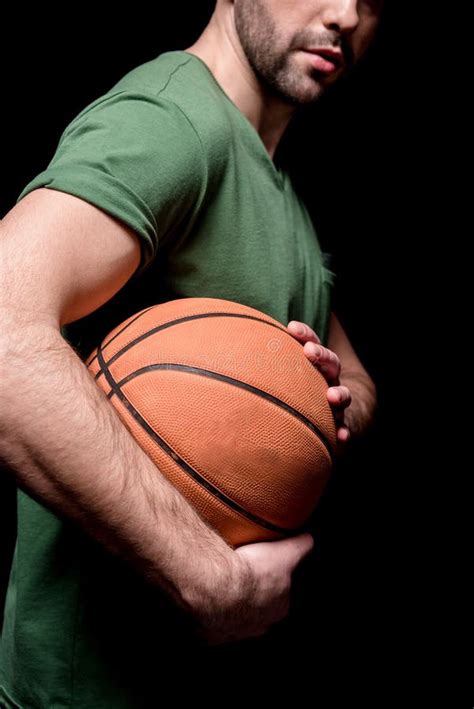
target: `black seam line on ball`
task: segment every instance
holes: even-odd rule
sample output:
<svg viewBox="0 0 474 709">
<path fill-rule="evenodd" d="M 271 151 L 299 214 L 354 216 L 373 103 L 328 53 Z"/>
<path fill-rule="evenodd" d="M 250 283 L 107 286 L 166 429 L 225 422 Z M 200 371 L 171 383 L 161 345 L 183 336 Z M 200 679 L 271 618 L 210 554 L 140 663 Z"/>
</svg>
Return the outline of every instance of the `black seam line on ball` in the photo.
<svg viewBox="0 0 474 709">
<path fill-rule="evenodd" d="M 269 325 L 278 329 L 286 334 L 290 334 L 283 327 L 254 316 L 234 313 L 218 312 L 212 312 L 183 317 L 158 326 L 144 333 L 126 345 L 108 360 L 107 365 L 109 366 L 117 359 L 128 350 L 132 348 L 136 344 L 158 332 L 178 324 L 192 320 L 211 317 L 234 317 L 250 319 Z M 95 381 L 99 378 L 102 372 L 100 370 L 94 377 Z"/>
<path fill-rule="evenodd" d="M 116 383 L 117 388 L 121 389 L 126 383 L 139 376 L 147 372 L 160 369 L 180 371 L 186 373 L 199 375 L 219 380 L 231 385 L 239 387 L 273 403 L 285 410 L 304 424 L 313 432 L 325 447 L 332 462 L 333 456 L 332 447 L 324 433 L 303 414 L 293 407 L 280 399 L 259 388 L 235 378 L 209 370 L 193 366 L 171 363 L 160 363 L 147 366 L 135 371 Z M 108 395 L 109 400 L 115 392 L 113 389 Z"/>
<path fill-rule="evenodd" d="M 150 306 L 144 310 L 139 313 L 122 328 L 109 340 L 102 346 L 102 350 L 103 350 L 120 335 L 130 326 L 155 306 Z M 91 360 L 87 366 L 90 367 L 97 358 L 97 353 Z M 94 378 L 97 379 L 97 374 Z"/>
<path fill-rule="evenodd" d="M 112 393 L 118 397 L 136 421 L 146 432 L 182 469 L 186 473 L 202 487 L 206 489 L 215 497 L 246 519 L 264 528 L 282 535 L 292 535 L 300 532 L 302 528 L 294 529 L 283 528 L 265 520 L 245 509 L 232 499 L 228 497 L 216 487 L 202 476 L 176 453 L 154 430 L 139 413 L 120 389 L 118 385 L 113 378 L 102 355 L 101 347 L 99 346 L 97 355 L 99 364 L 103 369 L 105 377 L 112 389 Z"/>
</svg>

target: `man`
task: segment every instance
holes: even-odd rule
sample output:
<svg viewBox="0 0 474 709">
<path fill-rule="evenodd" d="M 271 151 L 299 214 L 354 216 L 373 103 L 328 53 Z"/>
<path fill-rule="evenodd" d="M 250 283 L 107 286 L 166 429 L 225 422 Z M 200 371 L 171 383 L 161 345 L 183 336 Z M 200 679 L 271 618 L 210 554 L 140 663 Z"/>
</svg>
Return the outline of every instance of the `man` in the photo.
<svg viewBox="0 0 474 709">
<path fill-rule="evenodd" d="M 18 537 L 6 604 L 0 663 L 0 702 L 7 707 L 148 707 L 158 684 L 163 689 L 173 660 L 185 666 L 197 648 L 259 636 L 288 613 L 292 573 L 314 544 L 309 533 L 279 542 L 249 545 L 233 550 L 203 522 L 186 501 L 160 474 L 124 427 L 81 361 L 111 328 L 146 305 L 182 296 L 216 296 L 249 304 L 286 323 L 308 357 L 328 379 L 328 399 L 336 414 L 340 446 L 369 426 L 375 404 L 374 386 L 330 307 L 331 278 L 307 213 L 287 174 L 273 163 L 274 152 L 295 110 L 313 102 L 363 55 L 376 30 L 382 6 L 377 0 L 218 0 L 212 20 L 196 43 L 184 51 L 169 52 L 131 71 L 104 95 L 85 108 L 64 131 L 50 166 L 27 186 L 1 224 L 2 336 L 0 452 L 18 482 Z"/>
</svg>

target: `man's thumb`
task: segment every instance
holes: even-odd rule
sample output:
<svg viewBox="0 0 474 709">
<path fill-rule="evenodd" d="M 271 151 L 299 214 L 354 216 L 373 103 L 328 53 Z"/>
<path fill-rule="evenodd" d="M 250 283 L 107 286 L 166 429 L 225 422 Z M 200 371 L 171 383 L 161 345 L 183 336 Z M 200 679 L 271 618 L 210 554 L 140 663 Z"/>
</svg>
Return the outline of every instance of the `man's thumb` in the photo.
<svg viewBox="0 0 474 709">
<path fill-rule="evenodd" d="M 308 533 L 304 533 L 287 539 L 280 543 L 286 544 L 288 548 L 288 552 L 291 556 L 293 560 L 292 568 L 294 568 L 306 557 L 310 554 L 314 546 L 314 539 L 312 535 Z"/>
</svg>

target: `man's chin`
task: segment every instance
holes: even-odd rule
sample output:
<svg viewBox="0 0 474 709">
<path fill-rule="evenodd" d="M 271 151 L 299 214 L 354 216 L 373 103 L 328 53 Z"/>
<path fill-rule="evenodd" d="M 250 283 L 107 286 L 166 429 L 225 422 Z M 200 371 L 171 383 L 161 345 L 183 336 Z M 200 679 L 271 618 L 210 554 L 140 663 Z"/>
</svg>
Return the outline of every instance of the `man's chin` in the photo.
<svg viewBox="0 0 474 709">
<path fill-rule="evenodd" d="M 327 77 L 315 76 L 314 73 L 302 75 L 301 71 L 297 74 L 289 74 L 284 78 L 279 76 L 279 80 L 268 81 L 265 77 L 264 82 L 269 93 L 277 97 L 284 102 L 296 107 L 311 104 L 317 101 L 324 92 L 327 84 Z M 297 81 L 293 80 L 297 77 Z"/>
<path fill-rule="evenodd" d="M 306 86 L 302 86 L 300 90 L 294 93 L 293 99 L 295 103 L 303 106 L 304 105 L 316 103 L 325 91 L 326 87 L 325 82 L 320 81 L 310 80 Z"/>
</svg>

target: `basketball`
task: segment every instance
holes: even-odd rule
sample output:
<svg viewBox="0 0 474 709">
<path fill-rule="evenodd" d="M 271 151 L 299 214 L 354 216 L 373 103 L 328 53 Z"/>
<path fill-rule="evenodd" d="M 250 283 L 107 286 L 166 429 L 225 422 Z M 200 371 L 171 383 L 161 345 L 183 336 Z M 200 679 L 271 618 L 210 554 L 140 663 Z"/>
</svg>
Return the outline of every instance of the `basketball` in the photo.
<svg viewBox="0 0 474 709">
<path fill-rule="evenodd" d="M 161 472 L 186 498 L 209 525 L 234 547 L 247 543 L 280 539 L 300 532 L 315 508 L 330 475 L 336 442 L 335 421 L 327 399 L 327 384 L 323 376 L 304 354 L 303 347 L 280 322 L 254 308 L 236 302 L 215 298 L 181 298 L 147 308 L 135 314 L 110 332 L 86 360 L 87 368 L 137 442 Z"/>
</svg>

